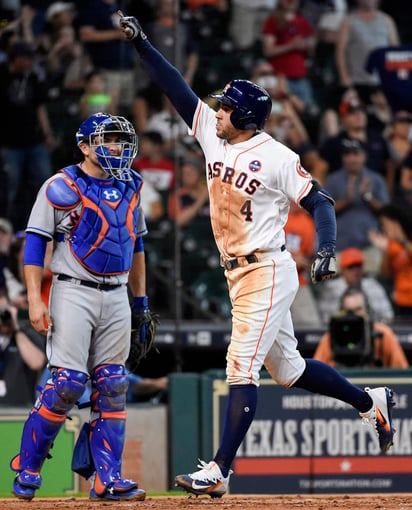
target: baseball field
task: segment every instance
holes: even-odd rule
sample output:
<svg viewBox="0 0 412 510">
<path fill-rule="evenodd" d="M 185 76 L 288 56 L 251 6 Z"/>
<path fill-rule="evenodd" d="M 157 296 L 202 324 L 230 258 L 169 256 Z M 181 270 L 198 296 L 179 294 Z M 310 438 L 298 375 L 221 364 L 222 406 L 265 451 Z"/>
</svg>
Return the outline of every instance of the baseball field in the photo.
<svg viewBox="0 0 412 510">
<path fill-rule="evenodd" d="M 412 491 L 411 494 L 383 494 L 321 495 L 268 495 L 226 496 L 221 499 L 214 499 L 204 496 L 198 498 L 185 496 L 148 496 L 144 502 L 129 501 L 119 502 L 111 502 L 107 501 L 101 502 L 91 501 L 86 498 L 36 498 L 29 502 L 13 499 L 0 499 L 0 510 L 48 510 L 71 509 L 92 510 L 114 508 L 118 510 L 141 508 L 145 510 L 176 510 L 176 508 L 188 510 L 207 510 L 211 509 L 220 510 L 285 510 L 302 509 L 327 510 L 401 510 L 412 509 Z"/>
</svg>

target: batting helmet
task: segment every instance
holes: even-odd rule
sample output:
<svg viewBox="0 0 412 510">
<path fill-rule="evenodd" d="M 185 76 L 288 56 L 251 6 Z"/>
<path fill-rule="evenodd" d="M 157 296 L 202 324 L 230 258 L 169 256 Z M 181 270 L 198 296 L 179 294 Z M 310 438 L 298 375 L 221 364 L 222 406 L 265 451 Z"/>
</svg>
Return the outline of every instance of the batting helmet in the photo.
<svg viewBox="0 0 412 510">
<path fill-rule="evenodd" d="M 230 118 L 234 127 L 241 130 L 254 129 L 262 129 L 271 111 L 272 103 L 271 97 L 266 90 L 250 81 L 241 79 L 237 79 L 230 82 L 226 85 L 221 94 L 212 94 L 209 96 L 216 99 L 221 103 L 235 109 L 231 114 Z"/>
<path fill-rule="evenodd" d="M 125 181 L 131 179 L 130 170 L 133 161 L 137 154 L 137 136 L 132 125 L 126 118 L 119 116 L 114 116 L 104 113 L 97 113 L 86 119 L 80 126 L 76 134 L 77 145 L 83 142 L 88 144 L 95 149 L 98 161 L 104 171 L 116 179 Z M 111 142 L 120 145 L 121 150 L 119 155 L 113 155 L 106 146 L 108 142 L 104 139 L 107 134 L 114 134 L 118 136 L 118 140 Z"/>
</svg>

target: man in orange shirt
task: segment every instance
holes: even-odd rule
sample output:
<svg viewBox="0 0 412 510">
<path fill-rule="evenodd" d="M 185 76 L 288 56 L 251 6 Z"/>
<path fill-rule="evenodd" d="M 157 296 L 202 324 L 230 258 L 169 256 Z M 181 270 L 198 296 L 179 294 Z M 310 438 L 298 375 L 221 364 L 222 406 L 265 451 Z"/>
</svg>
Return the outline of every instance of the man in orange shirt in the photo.
<svg viewBox="0 0 412 510">
<path fill-rule="evenodd" d="M 319 343 L 313 358 L 327 363 L 332 366 L 379 366 L 387 368 L 409 368 L 409 363 L 398 339 L 390 327 L 382 323 L 371 321 L 367 298 L 360 288 L 349 287 L 342 296 L 340 311 L 337 316 L 346 317 L 362 317 L 366 324 L 370 324 L 371 328 L 365 327 L 365 347 L 370 342 L 370 349 L 368 353 L 366 347 L 363 355 L 357 355 L 358 348 L 356 344 L 359 339 L 354 336 L 347 342 L 346 353 L 342 353 L 345 349 L 342 341 L 332 342 L 332 319 L 329 331 L 324 334 Z M 339 356 L 334 347 L 339 342 Z"/>
<path fill-rule="evenodd" d="M 382 230 L 377 232 L 373 231 L 369 233 L 369 237 L 374 246 L 382 250 L 383 255 L 381 267 L 381 275 L 387 278 L 392 278 L 393 282 L 393 299 L 396 318 L 408 320 L 411 316 L 412 312 L 412 218 L 411 209 L 391 204 L 384 207 L 379 211 L 379 216 Z"/>
</svg>

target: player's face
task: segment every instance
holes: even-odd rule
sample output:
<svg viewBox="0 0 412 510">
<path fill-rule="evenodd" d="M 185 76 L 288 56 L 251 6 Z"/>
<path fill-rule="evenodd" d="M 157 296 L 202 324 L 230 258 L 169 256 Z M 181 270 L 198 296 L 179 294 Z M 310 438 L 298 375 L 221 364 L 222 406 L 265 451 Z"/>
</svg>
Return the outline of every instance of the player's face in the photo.
<svg viewBox="0 0 412 510">
<path fill-rule="evenodd" d="M 230 116 L 234 109 L 224 104 L 220 104 L 219 110 L 217 111 L 216 116 L 217 121 L 216 126 L 216 135 L 220 138 L 226 140 L 230 143 L 236 143 L 242 139 L 243 139 L 243 134 L 244 132 L 234 127 L 230 119 Z"/>
</svg>

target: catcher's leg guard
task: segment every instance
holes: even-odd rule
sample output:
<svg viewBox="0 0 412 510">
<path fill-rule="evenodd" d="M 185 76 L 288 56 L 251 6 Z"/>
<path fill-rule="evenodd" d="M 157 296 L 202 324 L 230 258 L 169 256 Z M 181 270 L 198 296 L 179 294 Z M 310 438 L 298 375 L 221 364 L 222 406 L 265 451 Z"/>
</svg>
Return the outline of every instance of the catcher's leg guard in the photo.
<svg viewBox="0 0 412 510">
<path fill-rule="evenodd" d="M 17 473 L 13 486 L 13 492 L 17 497 L 30 500 L 34 496 L 35 490 L 40 487 L 42 480 L 40 473 L 41 468 L 45 459 L 48 455 L 54 440 L 63 424 L 67 413 L 81 396 L 84 390 L 87 378 L 85 374 L 73 370 L 59 369 L 53 373 L 51 382 L 47 382 L 43 390 L 32 409 L 23 429 L 20 453 L 11 460 L 10 467 Z"/>
<path fill-rule="evenodd" d="M 92 376 L 93 393 L 92 398 L 93 412 L 99 413 L 99 417 L 91 422 L 92 428 L 91 432 L 90 447 L 96 472 L 93 487 L 90 493 L 92 499 L 98 498 L 109 499 L 144 499 L 145 491 L 140 490 L 135 482 L 125 479 L 121 480 L 121 466 L 125 435 L 126 413 L 126 394 L 128 383 L 126 371 L 123 366 L 115 365 L 105 365 L 97 368 Z"/>
</svg>

